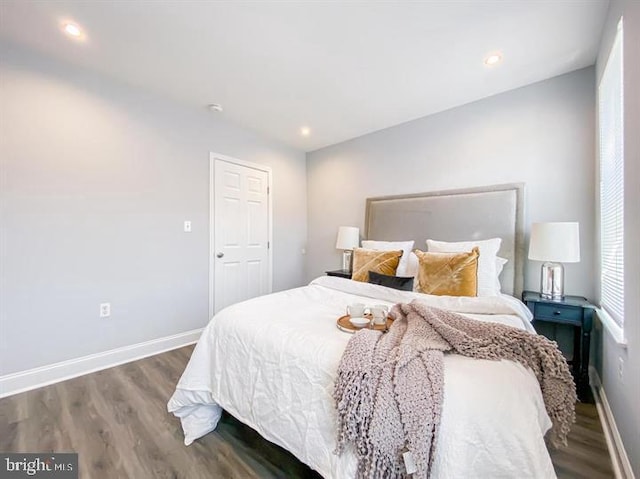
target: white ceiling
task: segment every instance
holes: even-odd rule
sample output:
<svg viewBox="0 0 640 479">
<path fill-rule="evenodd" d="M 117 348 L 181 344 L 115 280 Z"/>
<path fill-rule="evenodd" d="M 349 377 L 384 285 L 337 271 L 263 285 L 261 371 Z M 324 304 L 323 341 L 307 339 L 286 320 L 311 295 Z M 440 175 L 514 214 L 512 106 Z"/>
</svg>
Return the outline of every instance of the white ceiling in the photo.
<svg viewBox="0 0 640 479">
<path fill-rule="evenodd" d="M 54 1 L 0 0 L 0 36 L 69 62 L 93 69 L 197 108 L 216 101 L 224 106 L 223 115 L 233 122 L 308 151 L 594 64 L 609 0 L 500 0 L 399 2 L 221 1 Z M 61 33 L 60 22 L 65 19 L 75 20 L 88 34 L 85 42 L 73 41 Z M 484 55 L 495 50 L 502 50 L 505 61 L 491 69 L 483 64 Z M 305 124 L 313 130 L 310 136 L 303 139 L 298 130 Z"/>
</svg>

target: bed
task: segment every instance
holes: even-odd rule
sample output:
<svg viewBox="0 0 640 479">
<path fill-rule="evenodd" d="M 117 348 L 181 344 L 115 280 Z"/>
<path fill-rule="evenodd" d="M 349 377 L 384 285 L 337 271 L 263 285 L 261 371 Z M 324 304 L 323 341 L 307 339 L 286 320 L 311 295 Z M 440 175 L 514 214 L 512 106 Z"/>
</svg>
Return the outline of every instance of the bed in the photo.
<svg viewBox="0 0 640 479">
<path fill-rule="evenodd" d="M 206 327 L 168 405 L 168 410 L 181 419 L 186 446 L 214 429 L 224 409 L 271 441 L 292 452 L 296 457 L 327 478 L 355 477 L 357 461 L 352 449 L 336 456 L 336 413 L 332 394 L 340 358 L 351 336 L 336 328 L 336 319 L 354 302 L 391 305 L 418 299 L 432 306 L 457 312 L 476 320 L 502 323 L 534 333 L 528 309 L 515 297 L 522 289 L 522 185 L 503 185 L 494 187 L 404 196 L 368 199 L 365 225 L 366 237 L 384 240 L 414 238 L 419 248 L 427 237 L 453 241 L 468 238 L 480 239 L 499 235 L 503 240 L 500 252 L 510 263 L 501 276 L 502 289 L 510 294 L 474 298 L 427 295 L 334 277 L 319 277 L 306 286 L 252 299 L 229 307 L 218 313 Z M 444 361 L 445 384 L 441 423 L 431 478 L 490 477 L 546 478 L 555 476 L 544 438 L 551 425 L 537 380 L 531 371 L 513 361 L 485 361 L 447 354 Z"/>
</svg>

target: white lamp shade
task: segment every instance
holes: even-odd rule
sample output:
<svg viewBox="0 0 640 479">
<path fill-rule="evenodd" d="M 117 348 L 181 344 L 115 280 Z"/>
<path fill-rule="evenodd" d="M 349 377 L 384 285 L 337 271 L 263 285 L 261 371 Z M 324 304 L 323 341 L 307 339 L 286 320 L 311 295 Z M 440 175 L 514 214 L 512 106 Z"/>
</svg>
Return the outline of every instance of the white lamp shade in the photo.
<svg viewBox="0 0 640 479">
<path fill-rule="evenodd" d="M 340 226 L 339 229 L 336 244 L 336 249 L 347 250 L 353 250 L 359 246 L 359 228 L 346 226 Z"/>
<path fill-rule="evenodd" d="M 552 222 L 550 223 L 536 223 L 532 224 L 528 258 L 532 260 L 568 263 L 580 262 L 579 222 Z"/>
</svg>

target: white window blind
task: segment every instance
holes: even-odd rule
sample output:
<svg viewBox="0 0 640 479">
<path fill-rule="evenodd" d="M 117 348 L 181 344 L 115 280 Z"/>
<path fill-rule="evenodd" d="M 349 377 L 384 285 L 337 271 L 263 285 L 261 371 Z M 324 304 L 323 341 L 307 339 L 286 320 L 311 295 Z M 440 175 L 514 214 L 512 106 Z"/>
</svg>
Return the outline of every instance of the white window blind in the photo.
<svg viewBox="0 0 640 479">
<path fill-rule="evenodd" d="M 624 321 L 624 252 L 623 248 L 624 234 L 624 167 L 623 132 L 623 29 L 621 20 L 618 26 L 618 30 L 598 88 L 599 108 L 600 205 L 601 257 L 601 305 L 621 327 Z"/>
</svg>

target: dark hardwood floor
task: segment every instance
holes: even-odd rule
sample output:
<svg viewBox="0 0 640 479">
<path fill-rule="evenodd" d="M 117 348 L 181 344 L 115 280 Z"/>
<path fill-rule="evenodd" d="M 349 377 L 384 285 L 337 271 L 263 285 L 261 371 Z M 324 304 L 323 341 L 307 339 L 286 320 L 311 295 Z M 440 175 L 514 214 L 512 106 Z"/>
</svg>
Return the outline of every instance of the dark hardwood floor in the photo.
<svg viewBox="0 0 640 479">
<path fill-rule="evenodd" d="M 270 443 L 226 413 L 217 429 L 188 447 L 184 446 L 179 420 L 166 412 L 166 404 L 188 360 L 193 347 L 187 347 L 0 400 L 0 452 L 79 452 L 80 478 L 130 478 L 134 479 L 157 478 L 316 478 L 321 477 L 286 451 Z M 572 431 L 568 447 L 551 453 L 559 478 L 613 478 L 610 461 L 595 406 L 578 403 L 578 420 Z"/>
</svg>

